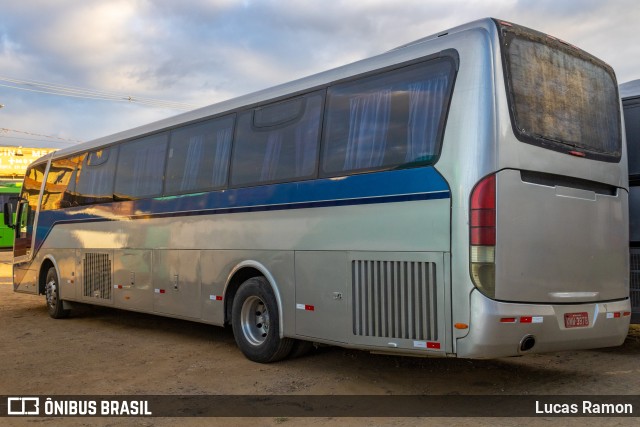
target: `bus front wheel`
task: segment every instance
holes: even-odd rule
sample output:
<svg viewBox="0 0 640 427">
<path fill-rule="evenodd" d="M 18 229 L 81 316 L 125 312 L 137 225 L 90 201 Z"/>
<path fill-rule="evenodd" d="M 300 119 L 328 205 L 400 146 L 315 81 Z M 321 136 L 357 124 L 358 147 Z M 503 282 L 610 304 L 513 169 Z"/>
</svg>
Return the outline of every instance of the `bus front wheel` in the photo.
<svg viewBox="0 0 640 427">
<path fill-rule="evenodd" d="M 63 309 L 63 301 L 60 299 L 59 282 L 55 267 L 51 267 L 48 271 L 46 276 L 45 291 L 46 302 L 49 316 L 56 319 L 66 318 L 71 311 Z"/>
<path fill-rule="evenodd" d="M 286 358 L 292 350 L 294 340 L 287 338 L 280 338 L 280 329 L 278 307 L 276 299 L 267 280 L 263 277 L 253 277 L 244 282 L 240 287 L 233 301 L 232 312 L 232 326 L 235 339 L 238 346 L 244 355 L 250 360 L 261 363 L 274 362 Z"/>
</svg>

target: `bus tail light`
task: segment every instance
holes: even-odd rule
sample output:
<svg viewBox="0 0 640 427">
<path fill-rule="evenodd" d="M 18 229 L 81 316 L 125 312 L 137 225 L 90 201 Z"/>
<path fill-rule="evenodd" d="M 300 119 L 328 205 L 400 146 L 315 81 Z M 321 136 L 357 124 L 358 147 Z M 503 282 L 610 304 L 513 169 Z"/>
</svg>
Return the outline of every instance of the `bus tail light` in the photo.
<svg viewBox="0 0 640 427">
<path fill-rule="evenodd" d="M 491 298 L 495 298 L 495 256 L 496 234 L 496 184 L 495 175 L 489 175 L 476 184 L 471 194 L 470 221 L 470 260 L 471 276 L 474 284 L 482 293 Z"/>
</svg>

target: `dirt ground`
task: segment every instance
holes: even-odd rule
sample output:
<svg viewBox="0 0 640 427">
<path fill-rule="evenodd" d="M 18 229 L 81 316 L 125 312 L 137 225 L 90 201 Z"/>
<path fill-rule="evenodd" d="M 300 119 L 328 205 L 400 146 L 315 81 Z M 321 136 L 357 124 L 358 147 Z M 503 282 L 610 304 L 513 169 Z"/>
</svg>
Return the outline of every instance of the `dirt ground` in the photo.
<svg viewBox="0 0 640 427">
<path fill-rule="evenodd" d="M 42 297 L 12 293 L 8 253 L 2 253 L 4 263 L 0 265 L 0 358 L 0 395 L 141 395 L 168 394 L 183 395 L 202 394 L 321 395 L 450 394 L 503 395 L 640 394 L 640 325 L 633 325 L 625 344 L 618 348 L 558 353 L 492 360 L 424 359 L 378 355 L 332 347 L 323 348 L 309 356 L 268 365 L 255 364 L 247 360 L 236 347 L 231 330 L 183 321 L 104 308 L 86 306 L 73 312 L 71 319 L 50 320 Z M 140 418 L 0 418 L 0 425 L 88 425 L 120 426 L 221 425 L 283 426 L 304 425 L 389 425 L 400 426 L 423 425 L 636 425 L 638 419 L 534 418 L 434 418 L 430 419 L 408 418 L 277 418 L 184 418 L 180 419 Z"/>
</svg>

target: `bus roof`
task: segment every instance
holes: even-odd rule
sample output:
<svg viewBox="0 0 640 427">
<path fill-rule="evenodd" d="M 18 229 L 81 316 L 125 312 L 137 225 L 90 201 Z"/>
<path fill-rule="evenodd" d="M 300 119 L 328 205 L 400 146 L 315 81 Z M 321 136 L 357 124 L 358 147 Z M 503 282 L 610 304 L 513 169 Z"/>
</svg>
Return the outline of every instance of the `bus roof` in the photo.
<svg viewBox="0 0 640 427">
<path fill-rule="evenodd" d="M 476 28 L 482 28 L 490 32 L 496 30 L 496 26 L 492 18 L 485 18 L 442 31 L 378 55 L 303 78 L 269 88 L 237 97 L 145 125 L 100 138 L 60 150 L 55 153 L 45 156 L 33 163 L 40 163 L 52 156 L 56 158 L 64 157 L 78 153 L 100 148 L 114 143 L 136 138 L 174 127 L 198 121 L 233 110 L 258 104 L 265 101 L 284 98 L 347 78 L 384 67 L 418 58 L 438 51 L 438 38 L 460 32 Z M 429 50 L 434 52 L 425 52 L 424 45 L 428 41 L 432 41 L 436 44 Z"/>
<path fill-rule="evenodd" d="M 640 97 L 640 79 L 636 79 L 619 85 L 620 97 L 623 99 L 636 97 Z"/>
</svg>

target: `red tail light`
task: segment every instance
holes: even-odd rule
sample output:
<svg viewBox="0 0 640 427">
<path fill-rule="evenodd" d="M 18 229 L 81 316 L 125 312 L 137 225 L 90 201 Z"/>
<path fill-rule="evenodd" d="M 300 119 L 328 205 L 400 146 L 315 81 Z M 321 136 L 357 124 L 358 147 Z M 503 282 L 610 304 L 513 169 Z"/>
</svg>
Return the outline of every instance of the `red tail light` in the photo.
<svg viewBox="0 0 640 427">
<path fill-rule="evenodd" d="M 496 196 L 495 175 L 490 175 L 478 183 L 474 189 L 471 196 L 471 216 L 470 220 L 471 232 L 471 245 L 488 246 L 495 246 L 496 241 L 495 236 Z"/>
<path fill-rule="evenodd" d="M 481 292 L 491 298 L 495 298 L 495 263 L 496 227 L 496 180 L 495 175 L 490 175 L 481 180 L 474 188 L 471 194 L 470 203 L 470 269 L 472 281 Z"/>
</svg>

